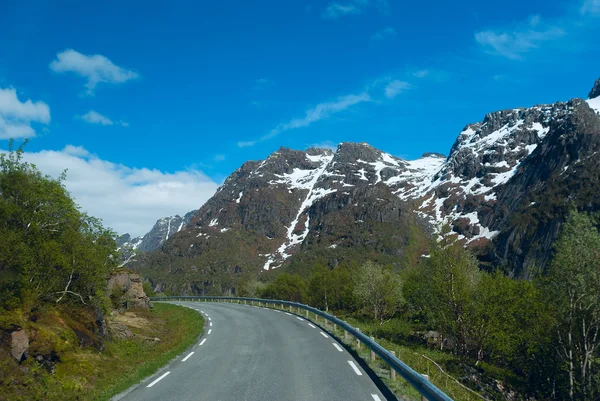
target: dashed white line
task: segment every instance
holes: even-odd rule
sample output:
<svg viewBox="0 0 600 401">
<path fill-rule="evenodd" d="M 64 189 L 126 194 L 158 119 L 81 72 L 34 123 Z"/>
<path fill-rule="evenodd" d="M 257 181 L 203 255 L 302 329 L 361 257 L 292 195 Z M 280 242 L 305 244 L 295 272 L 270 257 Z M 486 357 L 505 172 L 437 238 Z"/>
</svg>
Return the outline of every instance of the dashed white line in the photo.
<svg viewBox="0 0 600 401">
<path fill-rule="evenodd" d="M 332 343 L 332 344 L 338 351 L 343 352 L 343 350 L 338 344 L 334 343 Z"/>
<path fill-rule="evenodd" d="M 201 313 L 204 314 L 205 314 L 205 312 L 201 310 Z"/>
<path fill-rule="evenodd" d="M 285 314 L 291 316 L 291 314 L 287 312 L 285 312 Z"/>
<path fill-rule="evenodd" d="M 203 339 L 199 344 L 199 346 L 203 345 L 207 340 L 208 339 Z"/>
<path fill-rule="evenodd" d="M 187 355 L 183 360 L 182 358 L 182 362 L 184 362 L 188 360 L 194 353 L 195 352 L 191 352 L 191 353 Z"/>
<path fill-rule="evenodd" d="M 209 317 L 208 316 L 208 320 L 211 321 L 211 318 Z"/>
<path fill-rule="evenodd" d="M 210 321 L 209 326 L 212 327 L 212 322 L 211 323 Z"/>
<path fill-rule="evenodd" d="M 376 394 L 371 394 L 372 397 L 374 401 L 381 401 L 380 397 Z"/>
<path fill-rule="evenodd" d="M 354 363 L 353 361 L 348 361 L 348 362 L 354 371 L 357 375 L 361 376 L 362 374 L 358 368 Z"/>
<path fill-rule="evenodd" d="M 268 310 L 269 310 L 269 308 L 263 307 L 263 309 Z"/>
<path fill-rule="evenodd" d="M 309 326 L 313 328 L 316 328 L 316 326 L 312 325 L 314 324 L 308 323 Z"/>
<path fill-rule="evenodd" d="M 299 317 L 295 317 L 299 320 L 302 321 L 303 321 L 305 320 Z"/>
<path fill-rule="evenodd" d="M 328 335 L 321 331 L 320 334 L 326 338 L 330 338 L 329 337 Z"/>
<path fill-rule="evenodd" d="M 208 333 L 206 334 L 210 335 L 212 331 L 212 329 L 209 329 Z"/>
<path fill-rule="evenodd" d="M 168 375 L 170 374 L 170 371 L 168 371 L 161 376 L 155 380 L 147 386 L 148 388 L 153 386 Z"/>
</svg>

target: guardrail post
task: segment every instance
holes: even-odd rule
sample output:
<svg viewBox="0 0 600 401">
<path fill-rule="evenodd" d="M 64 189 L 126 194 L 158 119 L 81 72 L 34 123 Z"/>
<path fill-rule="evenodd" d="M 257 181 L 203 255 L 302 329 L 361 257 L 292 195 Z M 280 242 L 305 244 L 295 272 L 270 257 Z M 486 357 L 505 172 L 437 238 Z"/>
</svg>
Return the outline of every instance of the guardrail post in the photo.
<svg viewBox="0 0 600 401">
<path fill-rule="evenodd" d="M 289 311 L 292 312 L 292 305 L 289 305 Z"/>
<path fill-rule="evenodd" d="M 315 315 L 315 322 L 318 323 L 319 322 L 318 318 L 318 314 L 316 312 Z"/>
<path fill-rule="evenodd" d="M 371 362 L 374 362 L 375 360 L 375 353 L 372 349 L 370 352 L 370 358 Z M 370 337 L 373 342 L 375 342 L 375 341 L 374 337 Z"/>
<path fill-rule="evenodd" d="M 390 365 L 391 374 L 391 378 L 392 380 L 396 380 L 396 372 Z M 396 355 L 395 351 L 390 351 L 390 352 L 393 356 L 397 356 Z"/>
<path fill-rule="evenodd" d="M 360 351 L 361 347 L 361 343 L 358 337 L 357 339 L 357 349 L 359 349 Z M 360 329 L 356 328 L 356 330 L 360 332 Z"/>
<path fill-rule="evenodd" d="M 307 310 L 305 310 L 306 314 L 306 318 L 308 319 L 309 317 L 309 311 Z"/>
<path fill-rule="evenodd" d="M 348 342 L 348 334 L 349 334 L 347 330 L 344 330 L 344 342 Z"/>
</svg>

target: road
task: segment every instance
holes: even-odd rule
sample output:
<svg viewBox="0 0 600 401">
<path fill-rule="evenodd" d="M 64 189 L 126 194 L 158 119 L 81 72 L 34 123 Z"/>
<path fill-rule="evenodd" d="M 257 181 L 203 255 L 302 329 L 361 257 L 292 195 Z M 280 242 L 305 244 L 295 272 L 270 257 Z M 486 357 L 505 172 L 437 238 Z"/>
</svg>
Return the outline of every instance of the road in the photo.
<svg viewBox="0 0 600 401">
<path fill-rule="evenodd" d="M 377 401 L 386 399 L 366 372 L 347 350 L 324 330 L 299 316 L 285 312 L 238 304 L 191 302 L 174 302 L 203 312 L 207 324 L 202 338 L 180 357 L 132 390 L 121 399 L 128 401 L 164 401 L 168 400 L 189 401 L 320 401 Z"/>
</svg>

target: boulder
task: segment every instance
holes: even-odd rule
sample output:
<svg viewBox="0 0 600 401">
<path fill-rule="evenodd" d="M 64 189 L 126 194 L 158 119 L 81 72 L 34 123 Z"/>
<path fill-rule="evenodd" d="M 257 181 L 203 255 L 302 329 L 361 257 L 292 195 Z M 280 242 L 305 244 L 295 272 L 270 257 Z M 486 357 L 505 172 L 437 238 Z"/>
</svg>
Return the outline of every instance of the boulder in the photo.
<svg viewBox="0 0 600 401">
<path fill-rule="evenodd" d="M 11 346 L 10 353 L 16 360 L 20 362 L 26 358 L 29 347 L 29 337 L 25 330 L 19 330 L 11 333 Z"/>
<path fill-rule="evenodd" d="M 108 292 L 118 308 L 142 308 L 147 309 L 152 306 L 150 300 L 144 291 L 141 279 L 139 275 L 126 271 L 120 271 L 110 275 L 108 282 Z"/>
</svg>

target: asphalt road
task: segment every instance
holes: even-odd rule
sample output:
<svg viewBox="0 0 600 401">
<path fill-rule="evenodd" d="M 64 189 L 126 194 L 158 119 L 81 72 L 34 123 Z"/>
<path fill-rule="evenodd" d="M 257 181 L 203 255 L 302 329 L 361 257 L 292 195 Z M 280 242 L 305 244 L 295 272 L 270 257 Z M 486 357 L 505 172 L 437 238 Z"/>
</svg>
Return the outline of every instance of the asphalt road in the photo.
<svg viewBox="0 0 600 401">
<path fill-rule="evenodd" d="M 189 401 L 209 400 L 214 401 L 359 401 L 382 401 L 386 399 L 357 361 L 334 339 L 322 329 L 297 315 L 250 306 L 222 303 L 174 302 L 203 312 L 207 324 L 202 339 L 180 357 L 132 390 L 121 399 L 129 401 L 164 401 L 168 400 Z"/>
</svg>

